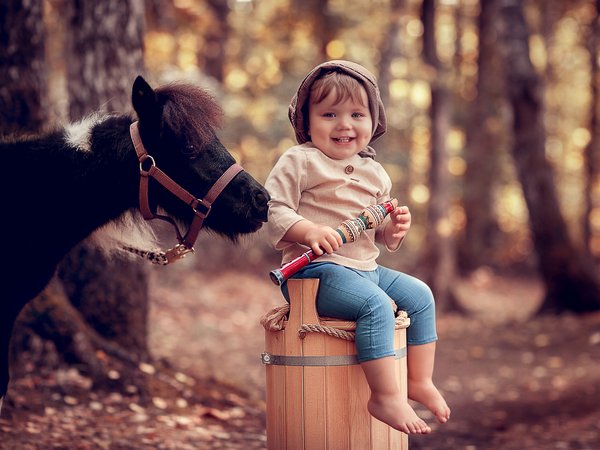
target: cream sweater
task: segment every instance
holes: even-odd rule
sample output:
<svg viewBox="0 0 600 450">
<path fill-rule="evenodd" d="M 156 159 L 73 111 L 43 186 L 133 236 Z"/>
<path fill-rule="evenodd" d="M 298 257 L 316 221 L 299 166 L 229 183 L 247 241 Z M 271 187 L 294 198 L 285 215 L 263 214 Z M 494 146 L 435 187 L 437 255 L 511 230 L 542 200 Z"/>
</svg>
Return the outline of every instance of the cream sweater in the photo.
<svg viewBox="0 0 600 450">
<path fill-rule="evenodd" d="M 344 160 L 333 160 L 314 147 L 310 142 L 289 148 L 280 158 L 267 178 L 265 186 L 271 196 L 267 227 L 270 240 L 275 249 L 283 251 L 282 264 L 290 261 L 308 250 L 305 246 L 281 240 L 292 225 L 303 219 L 335 228 L 345 220 L 356 218 L 365 207 L 389 200 L 392 183 L 388 175 L 379 163 L 370 158 L 364 158 L 357 155 Z M 360 270 L 373 271 L 377 266 L 376 262 L 379 252 L 376 241 L 385 245 L 382 232 L 389 217 L 383 223 L 377 230 L 365 230 L 356 242 L 343 245 L 336 253 L 322 255 L 317 261 L 322 262 L 328 261 Z"/>
</svg>

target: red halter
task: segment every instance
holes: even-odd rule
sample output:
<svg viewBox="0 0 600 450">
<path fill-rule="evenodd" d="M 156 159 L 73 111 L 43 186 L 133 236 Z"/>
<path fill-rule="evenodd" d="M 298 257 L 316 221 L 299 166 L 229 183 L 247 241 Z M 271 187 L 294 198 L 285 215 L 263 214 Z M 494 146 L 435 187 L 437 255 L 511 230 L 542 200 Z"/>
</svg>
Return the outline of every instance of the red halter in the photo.
<svg viewBox="0 0 600 450">
<path fill-rule="evenodd" d="M 243 168 L 236 163 L 229 167 L 213 185 L 203 199 L 198 199 L 183 188 L 157 167 L 152 156 L 148 154 L 142 142 L 138 128 L 138 121 L 131 123 L 130 133 L 140 165 L 140 185 L 139 196 L 140 210 L 144 219 L 149 220 L 157 218 L 171 223 L 175 230 L 179 244 L 165 253 L 169 263 L 184 257 L 187 253 L 195 251 L 193 246 L 203 225 L 203 221 L 211 211 L 212 204 L 223 190 Z M 149 201 L 149 177 L 154 178 L 157 182 L 193 209 L 194 213 L 194 218 L 185 236 L 182 235 L 174 220 L 170 217 L 157 214 L 151 211 Z M 144 168 L 144 164 L 149 165 L 149 169 Z"/>
</svg>

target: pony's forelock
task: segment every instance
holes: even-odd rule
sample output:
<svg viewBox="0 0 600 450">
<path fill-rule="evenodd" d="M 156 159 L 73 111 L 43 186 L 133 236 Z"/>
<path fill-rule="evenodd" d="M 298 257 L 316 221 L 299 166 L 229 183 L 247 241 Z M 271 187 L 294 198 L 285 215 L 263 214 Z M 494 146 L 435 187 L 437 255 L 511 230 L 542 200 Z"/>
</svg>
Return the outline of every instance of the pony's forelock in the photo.
<svg viewBox="0 0 600 450">
<path fill-rule="evenodd" d="M 207 143 L 214 139 L 214 129 L 222 127 L 223 111 L 214 98 L 208 91 L 193 85 L 181 83 L 171 83 L 155 89 L 156 95 L 163 105 L 163 118 L 165 125 L 171 129 L 177 134 L 184 134 L 192 129 L 196 131 L 203 143 Z"/>
</svg>

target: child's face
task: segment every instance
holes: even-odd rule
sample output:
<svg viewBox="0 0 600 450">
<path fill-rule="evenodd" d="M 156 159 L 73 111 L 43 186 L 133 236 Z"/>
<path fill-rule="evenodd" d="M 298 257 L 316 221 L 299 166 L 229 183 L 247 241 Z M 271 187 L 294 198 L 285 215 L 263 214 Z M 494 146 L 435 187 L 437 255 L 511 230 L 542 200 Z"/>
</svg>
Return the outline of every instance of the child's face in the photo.
<svg viewBox="0 0 600 450">
<path fill-rule="evenodd" d="M 336 92 L 332 91 L 321 102 L 316 104 L 311 102 L 309 106 L 309 134 L 314 145 L 326 155 L 332 159 L 341 160 L 355 155 L 366 148 L 371 139 L 372 129 L 372 119 L 368 107 L 354 101 L 350 97 L 335 105 Z M 363 104 L 368 105 L 367 93 L 364 88 L 360 86 Z"/>
</svg>

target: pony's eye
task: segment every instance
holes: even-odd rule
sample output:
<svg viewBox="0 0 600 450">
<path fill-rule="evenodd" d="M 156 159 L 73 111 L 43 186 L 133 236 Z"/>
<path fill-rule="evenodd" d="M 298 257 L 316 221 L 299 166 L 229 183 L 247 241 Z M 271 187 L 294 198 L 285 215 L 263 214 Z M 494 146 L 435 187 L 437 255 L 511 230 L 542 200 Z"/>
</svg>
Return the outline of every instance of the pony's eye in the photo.
<svg viewBox="0 0 600 450">
<path fill-rule="evenodd" d="M 191 144 L 184 147 L 183 153 L 186 155 L 193 155 L 195 152 L 195 147 Z"/>
</svg>

